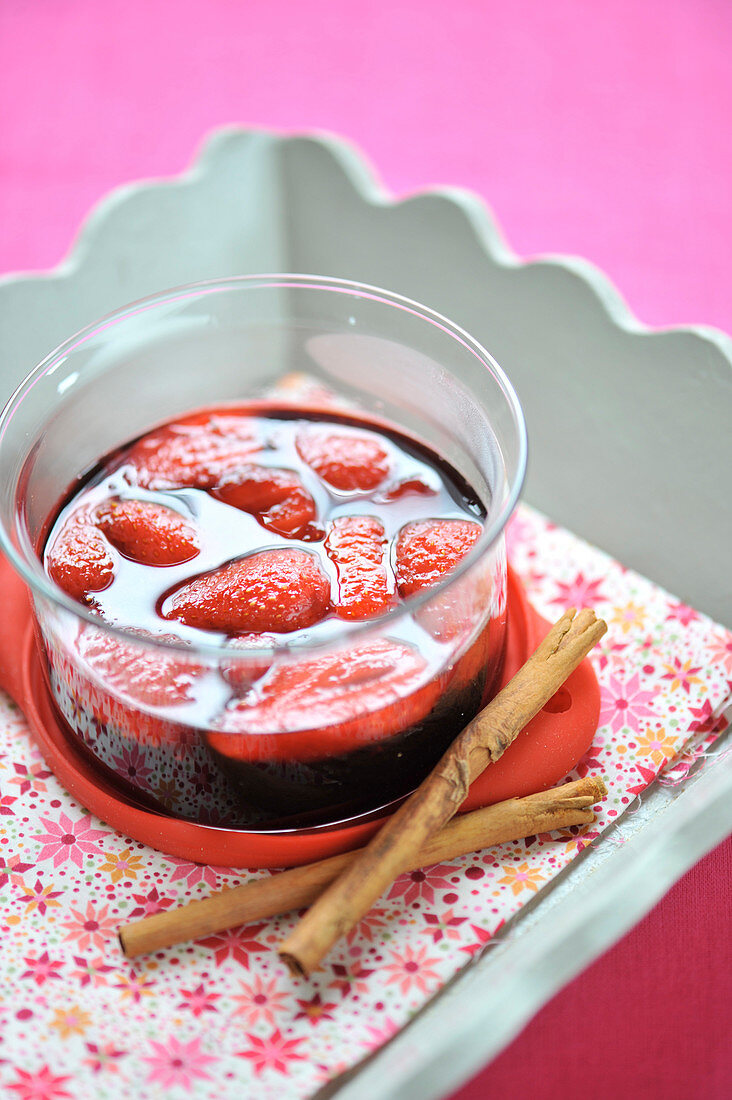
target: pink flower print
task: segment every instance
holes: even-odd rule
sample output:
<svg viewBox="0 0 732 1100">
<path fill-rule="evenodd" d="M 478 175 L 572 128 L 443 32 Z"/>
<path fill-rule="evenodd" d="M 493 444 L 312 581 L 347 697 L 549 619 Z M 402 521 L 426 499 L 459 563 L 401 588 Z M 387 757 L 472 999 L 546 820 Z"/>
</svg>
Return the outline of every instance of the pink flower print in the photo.
<svg viewBox="0 0 732 1100">
<path fill-rule="evenodd" d="M 501 921 L 495 930 L 491 931 L 472 924 L 470 926 L 476 938 L 473 942 L 460 948 L 461 951 L 466 953 L 472 957 L 483 949 L 487 943 L 491 941 L 493 937 L 503 925 L 505 922 Z"/>
<path fill-rule="evenodd" d="M 396 897 L 403 897 L 405 904 L 410 904 L 419 898 L 423 898 L 430 903 L 434 902 L 434 890 L 451 890 L 452 886 L 444 876 L 448 874 L 454 876 L 456 872 L 456 866 L 448 864 L 438 864 L 428 868 L 416 870 L 400 875 L 393 884 L 387 896 L 389 900 Z"/>
<path fill-rule="evenodd" d="M 249 952 L 262 951 L 268 950 L 267 946 L 257 941 L 256 937 L 267 927 L 266 923 L 259 924 L 230 929 L 200 941 L 201 945 L 212 949 L 215 954 L 216 963 L 220 965 L 230 956 L 244 967 L 249 968 Z"/>
<path fill-rule="evenodd" d="M 64 942 L 76 941 L 78 948 L 83 951 L 96 950 L 103 951 L 108 938 L 116 933 L 118 921 L 109 917 L 109 905 L 105 905 L 96 910 L 91 902 L 87 902 L 85 913 L 71 908 L 71 916 L 61 925 L 68 931 Z"/>
<path fill-rule="evenodd" d="M 71 1094 L 62 1086 L 71 1079 L 69 1075 L 61 1076 L 52 1074 L 48 1066 L 44 1065 L 38 1072 L 34 1073 L 27 1072 L 19 1067 L 15 1068 L 16 1080 L 7 1086 L 11 1092 L 15 1093 L 20 1100 L 62 1100 L 62 1098 L 70 1098 Z"/>
<path fill-rule="evenodd" d="M 682 665 L 680 658 L 675 657 L 672 663 L 665 663 L 664 666 L 668 671 L 661 677 L 665 680 L 671 680 L 671 691 L 675 691 L 680 688 L 690 695 L 692 685 L 702 683 L 701 677 L 695 675 L 701 670 L 701 666 L 692 666 L 691 661 L 687 661 Z"/>
<path fill-rule="evenodd" d="M 15 797 L 6 795 L 4 796 L 0 796 L 0 816 L 14 816 L 15 811 L 11 809 L 12 804 L 18 799 Z"/>
<path fill-rule="evenodd" d="M 114 756 L 113 760 L 118 773 L 135 785 L 142 787 L 147 787 L 149 777 L 154 773 L 148 765 L 146 756 L 139 745 L 135 744 L 130 747 L 125 747 L 120 756 Z"/>
<path fill-rule="evenodd" d="M 221 995 L 216 993 L 207 992 L 204 987 L 203 982 L 193 990 L 188 990 L 182 989 L 181 993 L 184 999 L 179 1003 L 178 1008 L 187 1009 L 197 1018 L 205 1012 L 217 1012 L 215 1001 L 219 1000 Z"/>
<path fill-rule="evenodd" d="M 389 975 L 386 979 L 386 984 L 397 983 L 401 992 L 404 996 L 414 988 L 422 992 L 427 992 L 431 984 L 439 983 L 439 974 L 431 968 L 440 960 L 436 957 L 426 958 L 427 947 L 423 947 L 417 950 L 407 946 L 403 953 L 395 952 L 390 953 L 392 961 L 384 966 L 381 972 Z"/>
<path fill-rule="evenodd" d="M 359 962 L 353 962 L 350 967 L 340 964 L 333 964 L 331 968 L 335 978 L 329 983 L 328 988 L 335 988 L 344 998 L 351 993 L 362 995 L 368 991 L 367 979 L 374 973 L 374 969 L 367 969 Z"/>
<path fill-rule="evenodd" d="M 374 908 L 346 934 L 346 942 L 350 945 L 356 939 L 364 939 L 370 943 L 380 940 L 384 929 L 390 924 L 386 916 L 387 910 L 379 908 Z"/>
<path fill-rule="evenodd" d="M 60 907 L 60 903 L 56 899 L 63 895 L 63 891 L 54 891 L 52 882 L 45 886 L 39 877 L 32 888 L 25 888 L 25 892 L 20 894 L 18 900 L 26 905 L 26 915 L 37 910 L 40 915 L 44 915 L 49 908 Z M 19 879 L 22 886 L 23 879 Z"/>
<path fill-rule="evenodd" d="M 606 641 L 605 644 L 601 644 L 597 651 L 599 653 L 598 664 L 600 671 L 604 671 L 612 663 L 616 664 L 623 661 L 622 651 L 630 646 L 630 642 Z"/>
<path fill-rule="evenodd" d="M 721 666 L 726 676 L 732 676 L 732 633 L 726 631 L 722 636 L 715 636 L 713 641 L 707 647 L 710 663 Z"/>
<path fill-rule="evenodd" d="M 15 762 L 13 766 L 16 773 L 8 782 L 18 785 L 20 796 L 32 791 L 36 793 L 45 793 L 47 789 L 43 781 L 52 775 L 51 771 L 44 768 L 42 763 L 34 763 L 29 769 L 26 765 Z"/>
<path fill-rule="evenodd" d="M 370 1049 L 375 1049 L 388 1041 L 399 1029 L 399 1024 L 390 1017 L 386 1017 L 380 1027 L 375 1027 L 367 1024 L 367 1030 L 371 1038 L 364 1044 Z"/>
<path fill-rule="evenodd" d="M 245 1016 L 247 1026 L 253 1027 L 260 1021 L 269 1026 L 273 1027 L 277 1013 L 282 1011 L 284 1005 L 288 999 L 288 992 L 277 990 L 278 978 L 273 978 L 266 982 L 261 975 L 256 975 L 252 982 L 240 984 L 241 992 L 232 998 L 239 1005 L 234 1014 Z"/>
<path fill-rule="evenodd" d="M 443 938 L 456 940 L 460 938 L 459 926 L 465 922 L 468 918 L 455 916 L 451 908 L 442 913 L 423 913 L 423 918 L 428 926 L 423 932 L 432 937 L 434 943 L 440 942 Z"/>
<path fill-rule="evenodd" d="M 698 613 L 692 608 L 681 602 L 673 601 L 668 604 L 668 613 L 666 617 L 666 621 L 675 620 L 685 627 L 699 618 Z"/>
<path fill-rule="evenodd" d="M 21 974 L 21 979 L 31 978 L 39 987 L 48 980 L 62 978 L 59 969 L 63 964 L 61 960 L 51 960 L 46 950 L 41 955 L 24 957 L 24 961 L 28 969 Z"/>
<path fill-rule="evenodd" d="M 9 878 L 17 885 L 22 885 L 22 874 L 34 867 L 34 864 L 21 862 L 19 856 L 15 856 L 6 861 L 0 856 L 0 887 L 5 885 Z"/>
<path fill-rule="evenodd" d="M 177 869 L 171 876 L 171 882 L 185 880 L 188 886 L 191 887 L 201 882 L 215 888 L 217 885 L 219 872 L 226 872 L 227 869 L 214 867 L 209 865 L 198 864 L 175 857 L 165 856 L 166 860 L 176 865 Z"/>
<path fill-rule="evenodd" d="M 104 975 L 113 971 L 115 967 L 105 964 L 102 956 L 94 960 L 90 960 L 81 956 L 72 956 L 77 968 L 71 975 L 71 980 L 78 980 L 81 987 L 89 985 L 96 987 L 104 986 L 108 984 L 107 980 Z"/>
<path fill-rule="evenodd" d="M 142 1001 L 142 998 L 152 996 L 154 991 L 154 982 L 143 980 L 142 975 L 137 972 L 133 967 L 128 972 L 120 974 L 121 981 L 114 983 L 114 988 L 122 990 L 121 997 L 122 1000 L 130 1000 L 137 1005 Z"/>
<path fill-rule="evenodd" d="M 147 917 L 170 907 L 175 899 L 162 897 L 155 886 L 146 894 L 132 894 L 132 898 L 137 904 L 135 908 L 129 914 L 130 919 Z"/>
<path fill-rule="evenodd" d="M 210 793 L 214 788 L 218 777 L 216 771 L 210 766 L 204 762 L 197 770 L 193 777 L 195 794 L 200 794 Z"/>
<path fill-rule="evenodd" d="M 323 1002 L 320 993 L 316 993 L 310 1000 L 304 1000 L 298 999 L 297 1004 L 301 1010 L 294 1016 L 294 1020 L 307 1019 L 311 1025 L 315 1025 L 322 1019 L 333 1020 L 332 1012 L 337 1006 L 335 1002 Z"/>
<path fill-rule="evenodd" d="M 654 716 L 654 710 L 647 705 L 654 700 L 655 692 L 640 690 L 639 676 L 636 672 L 628 681 L 622 681 L 618 675 L 609 675 L 606 684 L 601 687 L 601 708 L 599 718 L 599 725 L 609 724 L 614 734 L 624 727 L 630 728 L 634 733 L 638 733 L 641 727 L 641 720 Z"/>
<path fill-rule="evenodd" d="M 571 582 L 555 581 L 558 593 L 550 602 L 569 608 L 574 606 L 578 611 L 586 608 L 593 608 L 605 598 L 601 590 L 604 578 L 593 580 L 586 578 L 580 570 Z"/>
<path fill-rule="evenodd" d="M 637 795 L 641 794 L 656 777 L 656 772 L 646 768 L 636 763 L 635 770 L 642 776 L 642 782 L 634 786 L 627 788 L 627 794 Z"/>
<path fill-rule="evenodd" d="M 189 1092 L 196 1081 L 212 1079 L 206 1067 L 218 1060 L 213 1056 L 207 1054 L 200 1050 L 201 1039 L 197 1038 L 184 1045 L 175 1036 L 171 1036 L 166 1043 L 151 1041 L 150 1045 L 153 1053 L 144 1057 L 144 1061 L 150 1065 L 151 1069 L 146 1079 L 148 1083 L 159 1082 L 162 1087 L 168 1089 L 174 1086 L 180 1086 Z"/>
<path fill-rule="evenodd" d="M 247 1034 L 246 1038 L 251 1045 L 248 1049 L 237 1052 L 238 1056 L 251 1061 L 257 1077 L 266 1069 L 272 1069 L 282 1074 L 288 1073 L 290 1063 L 295 1060 L 304 1060 L 306 1056 L 297 1051 L 298 1045 L 303 1042 L 304 1038 L 286 1040 L 278 1028 L 265 1038 L 251 1034 Z"/>
<path fill-rule="evenodd" d="M 36 835 L 35 839 L 44 842 L 38 856 L 38 862 L 48 859 L 53 859 L 53 866 L 58 867 L 69 859 L 79 868 L 83 868 L 83 856 L 89 854 L 99 854 L 100 849 L 98 841 L 109 835 L 108 831 L 92 829 L 90 825 L 90 819 L 86 817 L 73 822 L 65 813 L 60 813 L 58 823 L 48 818 L 40 818 L 48 832 Z"/>
<path fill-rule="evenodd" d="M 604 766 L 602 758 L 603 747 L 596 745 L 591 747 L 585 755 L 579 762 L 576 768 L 577 774 L 581 779 L 588 775 L 602 775 L 604 771 Z"/>
<path fill-rule="evenodd" d="M 83 1064 L 91 1068 L 94 1075 L 105 1069 L 109 1072 L 118 1072 L 119 1068 L 117 1063 L 119 1059 L 125 1056 L 128 1052 L 114 1048 L 114 1043 L 108 1043 L 102 1047 L 95 1043 L 85 1042 L 91 1057 L 85 1058 Z"/>
<path fill-rule="evenodd" d="M 707 733 L 720 732 L 726 728 L 727 720 L 723 714 L 715 715 L 708 697 L 700 708 L 689 707 L 690 711 L 696 720 L 689 725 L 689 732 Z"/>
<path fill-rule="evenodd" d="M 329 1064 L 321 1063 L 315 1063 L 315 1080 L 319 1082 L 328 1082 L 335 1079 L 341 1074 L 352 1068 L 352 1063 L 342 1060 L 341 1061 L 333 1062 Z"/>
</svg>

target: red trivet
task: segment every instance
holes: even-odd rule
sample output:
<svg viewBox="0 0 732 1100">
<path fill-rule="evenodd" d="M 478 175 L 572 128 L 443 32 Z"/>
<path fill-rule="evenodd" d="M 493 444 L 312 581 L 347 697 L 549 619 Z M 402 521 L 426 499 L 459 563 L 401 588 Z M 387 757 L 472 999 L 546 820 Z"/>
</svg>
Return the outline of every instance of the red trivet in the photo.
<svg viewBox="0 0 732 1100">
<path fill-rule="evenodd" d="M 385 814 L 313 829 L 272 832 L 251 832 L 196 824 L 142 809 L 126 800 L 94 767 L 60 723 L 46 687 L 36 643 L 27 589 L 6 560 L 0 555 L 0 588 L 3 592 L 5 616 L 0 644 L 0 687 L 9 692 L 25 715 L 32 735 L 49 766 L 73 797 L 95 814 L 127 836 L 184 859 L 221 866 L 257 868 L 290 866 L 306 863 L 362 845 L 377 830 Z M 585 660 L 561 689 L 512 744 L 498 763 L 491 765 L 472 786 L 464 810 L 551 787 L 569 773 L 590 746 L 597 726 L 600 700 L 598 683 L 589 661 Z M 512 677 L 546 633 L 549 624 L 532 608 L 515 573 L 508 567 L 508 627 L 507 650 L 502 684 Z"/>
</svg>

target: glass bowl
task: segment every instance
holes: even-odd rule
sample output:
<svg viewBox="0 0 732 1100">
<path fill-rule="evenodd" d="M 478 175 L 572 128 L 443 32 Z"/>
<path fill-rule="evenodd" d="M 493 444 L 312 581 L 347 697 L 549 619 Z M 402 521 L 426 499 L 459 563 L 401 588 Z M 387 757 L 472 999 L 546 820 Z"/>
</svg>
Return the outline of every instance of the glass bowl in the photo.
<svg viewBox="0 0 732 1100">
<path fill-rule="evenodd" d="M 506 633 L 506 566 L 503 532 L 520 494 L 526 463 L 525 425 L 517 396 L 500 367 L 475 340 L 443 317 L 398 295 L 357 283 L 300 275 L 265 275 L 180 287 L 127 306 L 77 334 L 49 355 L 21 384 L 0 416 L 0 541 L 3 551 L 30 588 L 44 675 L 69 737 L 84 749 L 123 796 L 159 812 L 206 824 L 265 831 L 315 826 L 370 812 L 412 791 L 490 694 L 500 677 Z M 298 410 L 419 441 L 463 478 L 486 508 L 482 536 L 454 570 L 434 588 L 415 594 L 382 617 L 291 640 L 280 635 L 255 649 L 154 635 L 106 621 L 56 587 L 42 566 L 43 547 L 60 506 L 104 456 L 165 421 L 200 408 L 245 405 L 253 410 Z M 235 729 L 224 720 L 239 685 L 289 670 L 310 689 L 302 708 L 290 708 L 282 725 L 272 714 Z M 420 653 L 420 663 L 410 676 L 394 676 L 388 657 L 400 645 Z M 383 678 L 365 693 L 357 672 L 366 654 L 370 677 Z"/>
</svg>

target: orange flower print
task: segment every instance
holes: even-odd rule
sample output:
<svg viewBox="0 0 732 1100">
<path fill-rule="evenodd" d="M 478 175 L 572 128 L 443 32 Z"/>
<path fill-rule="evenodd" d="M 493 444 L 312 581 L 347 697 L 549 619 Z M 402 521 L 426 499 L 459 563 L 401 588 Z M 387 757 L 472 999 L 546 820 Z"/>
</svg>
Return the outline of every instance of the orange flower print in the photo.
<svg viewBox="0 0 732 1100">
<path fill-rule="evenodd" d="M 564 850 L 566 854 L 574 853 L 581 851 L 595 840 L 600 834 L 598 830 L 590 831 L 589 825 L 581 828 L 576 834 L 569 831 L 560 833 L 558 839 L 566 841 Z M 544 834 L 549 838 L 552 834 Z"/>
<path fill-rule="evenodd" d="M 665 731 L 661 728 L 655 731 L 651 730 L 645 735 L 637 737 L 638 748 L 636 753 L 640 757 L 649 757 L 658 766 L 675 754 L 675 738 L 671 736 L 664 736 Z"/>
<path fill-rule="evenodd" d="M 55 1014 L 50 1026 L 57 1030 L 61 1038 L 65 1039 L 73 1035 L 82 1034 L 91 1023 L 91 1014 L 75 1006 L 55 1009 Z"/>
<path fill-rule="evenodd" d="M 545 877 L 538 870 L 530 868 L 527 861 L 516 866 L 503 865 L 501 869 L 507 873 L 497 881 L 501 884 L 510 886 L 514 897 L 526 889 L 536 892 Z"/>
<path fill-rule="evenodd" d="M 133 968 L 128 971 L 119 975 L 121 980 L 113 985 L 114 987 L 121 990 L 121 996 L 122 1000 L 130 1000 L 137 1005 L 142 1001 L 142 998 L 152 996 L 154 992 L 154 982 L 145 980 L 140 973 L 136 972 Z"/>
<path fill-rule="evenodd" d="M 57 899 L 62 896 L 63 891 L 53 891 L 53 882 L 44 886 L 40 878 L 37 879 L 33 887 L 26 886 L 21 876 L 12 876 L 15 884 L 21 887 L 23 892 L 19 896 L 19 900 L 25 904 L 25 916 L 37 910 L 39 914 L 44 915 L 48 909 L 59 907 L 60 903 Z"/>
<path fill-rule="evenodd" d="M 107 853 L 105 862 L 99 866 L 99 870 L 109 872 L 112 882 L 116 883 L 123 879 L 136 879 L 138 872 L 144 867 L 141 857 L 133 855 L 130 849 L 125 849 L 121 854 Z"/>
<path fill-rule="evenodd" d="M 665 680 L 671 680 L 671 691 L 675 691 L 680 687 L 689 695 L 692 684 L 702 684 L 702 679 L 695 674 L 701 670 L 701 666 L 694 666 L 693 668 L 690 660 L 686 661 L 683 665 L 678 657 L 674 659 L 673 664 L 664 664 L 667 671 L 661 678 Z"/>
<path fill-rule="evenodd" d="M 646 611 L 642 606 L 631 601 L 625 605 L 615 609 L 609 623 L 617 628 L 626 634 L 635 629 L 642 630 L 646 619 Z"/>
</svg>

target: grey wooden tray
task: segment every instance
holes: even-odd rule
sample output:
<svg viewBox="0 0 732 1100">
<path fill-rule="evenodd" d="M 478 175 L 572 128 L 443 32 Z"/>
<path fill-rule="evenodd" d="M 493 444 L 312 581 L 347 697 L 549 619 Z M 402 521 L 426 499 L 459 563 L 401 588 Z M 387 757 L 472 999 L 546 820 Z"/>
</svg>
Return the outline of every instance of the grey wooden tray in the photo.
<svg viewBox="0 0 732 1100">
<path fill-rule="evenodd" d="M 453 318 L 492 352 L 513 380 L 524 406 L 531 441 L 526 500 L 719 621 L 732 625 L 730 472 L 732 468 L 732 340 L 712 329 L 647 330 L 634 318 L 605 277 L 585 261 L 564 257 L 522 263 L 510 252 L 482 200 L 461 190 L 441 189 L 396 202 L 382 189 L 358 152 L 327 136 L 283 137 L 259 131 L 222 130 L 208 139 L 190 171 L 173 180 L 144 182 L 114 192 L 90 215 L 66 261 L 52 272 L 0 279 L 0 401 L 30 369 L 68 335 L 122 304 L 177 284 L 239 274 L 298 272 L 351 278 L 407 295 Z M 398 1036 L 354 1072 L 323 1090 L 344 1100 L 440 1097 L 456 1087 L 506 1044 L 549 997 L 636 922 L 683 872 L 732 829 L 732 755 L 720 744 L 714 756 L 678 789 L 654 785 L 597 848 L 588 848 L 530 908 L 523 909 L 494 946 L 472 963 Z"/>
</svg>

